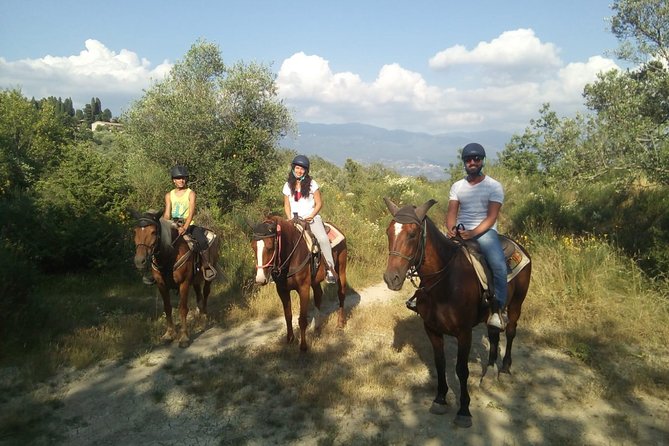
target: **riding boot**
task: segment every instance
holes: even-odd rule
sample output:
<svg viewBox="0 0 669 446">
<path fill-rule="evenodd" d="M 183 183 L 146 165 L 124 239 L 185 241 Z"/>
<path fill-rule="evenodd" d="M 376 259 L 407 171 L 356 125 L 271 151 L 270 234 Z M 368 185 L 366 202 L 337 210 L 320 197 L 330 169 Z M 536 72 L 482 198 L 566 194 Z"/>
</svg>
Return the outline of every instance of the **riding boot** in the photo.
<svg viewBox="0 0 669 446">
<path fill-rule="evenodd" d="M 217 271 L 214 266 L 210 264 L 209 257 L 209 250 L 205 250 L 200 252 L 201 258 L 201 267 L 205 281 L 211 281 L 217 276 Z"/>
</svg>

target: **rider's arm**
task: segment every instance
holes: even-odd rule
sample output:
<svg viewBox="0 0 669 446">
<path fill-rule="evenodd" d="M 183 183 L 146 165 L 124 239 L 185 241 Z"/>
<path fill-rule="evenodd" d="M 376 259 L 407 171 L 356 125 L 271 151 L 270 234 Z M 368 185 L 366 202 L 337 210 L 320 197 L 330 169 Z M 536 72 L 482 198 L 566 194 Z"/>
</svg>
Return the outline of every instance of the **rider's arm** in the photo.
<svg viewBox="0 0 669 446">
<path fill-rule="evenodd" d="M 290 197 L 288 195 L 284 195 L 284 212 L 286 216 L 286 218 L 290 220 L 291 219 L 293 218 L 291 211 L 290 201 Z"/>
<path fill-rule="evenodd" d="M 165 206 L 163 215 L 163 219 L 168 220 L 171 218 L 171 203 L 170 192 L 168 192 L 165 196 Z"/>
<path fill-rule="evenodd" d="M 449 200 L 446 219 L 447 235 L 451 238 L 455 237 L 456 234 L 454 229 L 457 223 L 457 217 L 459 210 L 460 202 L 456 200 Z"/>
<path fill-rule="evenodd" d="M 487 214 L 486 218 L 475 228 L 471 231 L 471 236 L 475 237 L 486 232 L 488 230 L 493 227 L 499 215 L 502 203 L 497 202 L 489 201 L 488 207 Z"/>
<path fill-rule="evenodd" d="M 188 216 L 185 221 L 183 227 L 183 228 L 188 229 L 195 215 L 196 211 L 196 194 L 195 192 L 191 190 L 189 196 L 189 209 Z"/>
<path fill-rule="evenodd" d="M 317 189 L 313 194 L 314 198 L 314 208 L 311 213 L 307 216 L 305 220 L 311 222 L 316 215 L 318 215 L 319 212 L 322 207 L 322 200 L 320 190 Z"/>
</svg>

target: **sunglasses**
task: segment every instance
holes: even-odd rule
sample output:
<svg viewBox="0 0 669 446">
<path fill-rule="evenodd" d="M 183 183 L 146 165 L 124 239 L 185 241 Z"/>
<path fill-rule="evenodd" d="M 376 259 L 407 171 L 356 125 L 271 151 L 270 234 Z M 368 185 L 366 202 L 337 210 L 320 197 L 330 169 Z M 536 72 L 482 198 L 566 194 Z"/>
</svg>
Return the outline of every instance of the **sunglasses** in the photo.
<svg viewBox="0 0 669 446">
<path fill-rule="evenodd" d="M 465 163 L 473 161 L 478 162 L 482 161 L 483 159 L 483 157 L 479 156 L 473 156 L 464 158 Z"/>
</svg>

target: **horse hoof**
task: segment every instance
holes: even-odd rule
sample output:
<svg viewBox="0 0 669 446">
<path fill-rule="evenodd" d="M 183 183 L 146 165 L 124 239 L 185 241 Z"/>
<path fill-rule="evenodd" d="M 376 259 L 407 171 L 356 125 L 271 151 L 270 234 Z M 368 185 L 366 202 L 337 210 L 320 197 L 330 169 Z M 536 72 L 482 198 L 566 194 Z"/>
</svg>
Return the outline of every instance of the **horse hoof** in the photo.
<svg viewBox="0 0 669 446">
<path fill-rule="evenodd" d="M 447 405 L 445 404 L 438 404 L 440 403 L 433 402 L 429 410 L 430 413 L 438 415 L 442 415 L 447 413 L 448 409 Z"/>
<path fill-rule="evenodd" d="M 173 342 L 174 338 L 172 335 L 166 333 L 160 338 L 162 342 L 167 344 Z"/>
<path fill-rule="evenodd" d="M 454 424 L 459 427 L 468 428 L 472 426 L 472 417 L 470 416 L 461 415 L 457 415 L 454 420 Z"/>
</svg>

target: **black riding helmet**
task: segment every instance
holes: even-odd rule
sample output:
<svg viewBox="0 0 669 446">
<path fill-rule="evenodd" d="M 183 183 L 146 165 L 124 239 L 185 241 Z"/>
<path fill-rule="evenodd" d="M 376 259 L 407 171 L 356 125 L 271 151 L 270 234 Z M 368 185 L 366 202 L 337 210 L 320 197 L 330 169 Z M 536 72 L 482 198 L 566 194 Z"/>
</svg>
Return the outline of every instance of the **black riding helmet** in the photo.
<svg viewBox="0 0 669 446">
<path fill-rule="evenodd" d="M 484 150 L 483 146 L 477 143 L 469 143 L 463 148 L 461 158 L 463 161 L 467 158 L 477 156 L 484 158 L 486 157 L 485 148 Z"/>
<path fill-rule="evenodd" d="M 302 167 L 309 172 L 310 164 L 309 160 L 306 156 L 302 155 L 297 155 L 293 160 L 291 164 L 294 166 L 297 165 Z"/>
<path fill-rule="evenodd" d="M 171 175 L 172 179 L 177 178 L 183 177 L 187 178 L 189 176 L 187 168 L 185 166 L 177 165 L 172 168 L 170 172 L 171 172 Z"/>
</svg>

